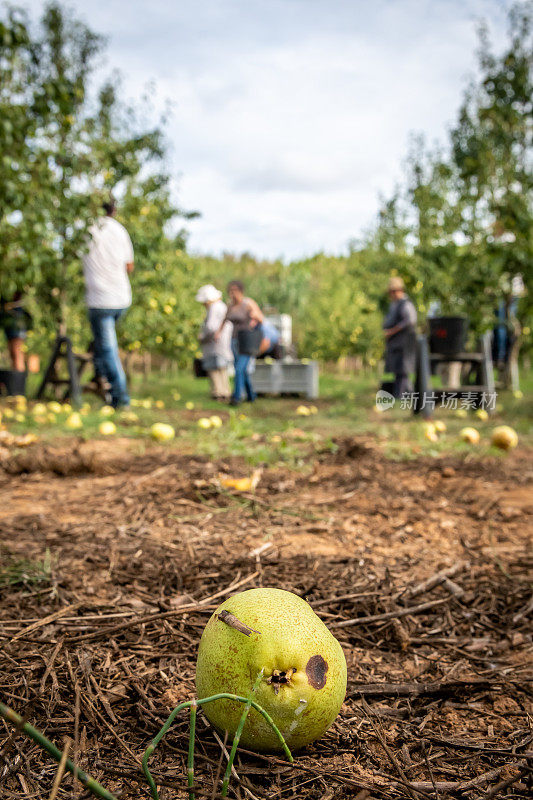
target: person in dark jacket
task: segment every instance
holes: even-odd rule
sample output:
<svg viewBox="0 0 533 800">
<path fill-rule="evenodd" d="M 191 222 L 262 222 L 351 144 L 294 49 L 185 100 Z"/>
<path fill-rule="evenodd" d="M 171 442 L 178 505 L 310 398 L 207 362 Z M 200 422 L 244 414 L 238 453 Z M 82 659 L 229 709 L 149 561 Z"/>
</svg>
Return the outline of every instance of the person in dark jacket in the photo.
<svg viewBox="0 0 533 800">
<path fill-rule="evenodd" d="M 400 277 L 391 277 L 388 286 L 388 293 L 390 300 L 390 305 L 383 324 L 383 330 L 386 341 L 385 366 L 385 371 L 395 375 L 393 394 L 395 398 L 400 398 L 403 394 L 412 392 L 409 376 L 415 370 L 417 312 L 412 302 L 406 294 L 403 281 Z"/>
</svg>

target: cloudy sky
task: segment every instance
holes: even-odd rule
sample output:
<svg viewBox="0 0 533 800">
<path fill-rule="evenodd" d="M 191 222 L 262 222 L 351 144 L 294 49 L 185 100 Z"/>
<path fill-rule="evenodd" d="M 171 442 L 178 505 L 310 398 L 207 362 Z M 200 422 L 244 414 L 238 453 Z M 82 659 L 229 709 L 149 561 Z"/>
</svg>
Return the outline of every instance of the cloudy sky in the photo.
<svg viewBox="0 0 533 800">
<path fill-rule="evenodd" d="M 109 37 L 105 70 L 119 69 L 128 98 L 140 98 L 149 82 L 155 111 L 171 100 L 173 111 L 167 132 L 171 146 L 170 161 L 177 200 L 183 208 L 200 210 L 201 218 L 189 224 L 191 250 L 212 253 L 249 251 L 259 256 L 293 258 L 309 255 L 319 250 L 337 253 L 372 224 L 380 193 L 389 194 L 400 177 L 411 131 L 424 131 L 429 141 L 445 141 L 447 127 L 453 120 L 467 79 L 475 73 L 476 27 L 481 17 L 487 20 L 496 46 L 504 41 L 508 0 L 181 0 L 71 0 L 68 4 L 95 30 Z M 24 3 L 35 16 L 44 6 L 39 0 Z"/>
</svg>

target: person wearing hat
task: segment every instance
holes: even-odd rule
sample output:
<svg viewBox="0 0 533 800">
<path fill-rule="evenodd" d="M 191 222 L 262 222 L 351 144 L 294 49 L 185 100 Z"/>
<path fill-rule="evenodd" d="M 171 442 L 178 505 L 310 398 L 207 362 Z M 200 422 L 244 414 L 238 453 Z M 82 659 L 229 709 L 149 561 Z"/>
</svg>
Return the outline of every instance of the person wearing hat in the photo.
<svg viewBox="0 0 533 800">
<path fill-rule="evenodd" d="M 385 371 L 395 375 L 393 393 L 394 397 L 399 398 L 404 394 L 412 392 L 409 376 L 415 369 L 417 312 L 414 305 L 405 292 L 404 283 L 401 277 L 392 277 L 388 284 L 388 293 L 390 300 L 390 305 L 383 324 L 383 330 L 386 341 L 385 360 Z"/>
<path fill-rule="evenodd" d="M 199 339 L 202 346 L 202 365 L 209 378 L 212 398 L 226 403 L 230 396 L 230 387 L 228 373 L 228 367 L 233 359 L 231 348 L 232 324 L 228 321 L 224 322 L 228 308 L 221 298 L 223 294 L 212 285 L 208 284 L 201 287 L 196 294 L 196 300 L 204 305 L 206 309 L 206 315 L 199 335 Z M 220 336 L 214 336 L 220 330 Z"/>
</svg>

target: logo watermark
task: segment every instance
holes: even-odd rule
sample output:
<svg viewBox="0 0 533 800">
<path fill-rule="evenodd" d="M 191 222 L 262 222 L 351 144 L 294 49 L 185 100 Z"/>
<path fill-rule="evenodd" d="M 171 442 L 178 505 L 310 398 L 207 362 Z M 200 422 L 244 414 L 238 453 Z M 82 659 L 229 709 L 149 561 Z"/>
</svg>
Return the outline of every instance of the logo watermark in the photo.
<svg viewBox="0 0 533 800">
<path fill-rule="evenodd" d="M 395 399 L 392 394 L 384 390 L 380 389 L 376 394 L 375 404 L 378 411 L 384 411 L 388 410 L 393 407 L 395 403 Z"/>
<path fill-rule="evenodd" d="M 497 392 L 438 392 L 430 391 L 424 393 L 414 392 L 404 393 L 399 399 L 399 405 L 401 409 L 412 410 L 416 408 L 422 409 L 427 408 L 433 411 L 437 407 L 452 410 L 462 409 L 467 410 L 483 409 L 490 411 L 495 409 L 497 398 Z M 375 405 L 377 410 L 381 412 L 388 410 L 394 407 L 396 400 L 392 394 L 382 389 L 376 393 Z"/>
</svg>

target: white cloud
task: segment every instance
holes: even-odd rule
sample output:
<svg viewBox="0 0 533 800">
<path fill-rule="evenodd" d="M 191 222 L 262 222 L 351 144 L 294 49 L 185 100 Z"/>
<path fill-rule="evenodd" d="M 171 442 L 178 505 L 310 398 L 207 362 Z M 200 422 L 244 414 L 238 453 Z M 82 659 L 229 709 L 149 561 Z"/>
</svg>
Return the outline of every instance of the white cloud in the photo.
<svg viewBox="0 0 533 800">
<path fill-rule="evenodd" d="M 121 69 L 127 94 L 138 98 L 149 79 L 157 83 L 154 106 L 162 108 L 167 97 L 175 106 L 168 130 L 174 172 L 179 175 L 179 202 L 183 207 L 201 210 L 202 218 L 190 223 L 192 249 L 212 252 L 248 250 L 263 256 L 297 257 L 321 249 L 337 252 L 369 225 L 377 208 L 377 192 L 389 193 L 400 176 L 410 131 L 421 130 L 431 139 L 445 140 L 445 127 L 453 120 L 468 73 L 475 69 L 476 19 L 484 15 L 492 24 L 496 41 L 501 40 L 507 0 L 376 0 L 371 4 L 363 0 L 199 0 L 194 3 L 168 4 L 162 0 L 135 0 L 127 6 L 120 0 L 93 0 L 90 19 L 82 0 L 73 4 L 94 29 L 109 35 L 108 66 Z"/>
</svg>

